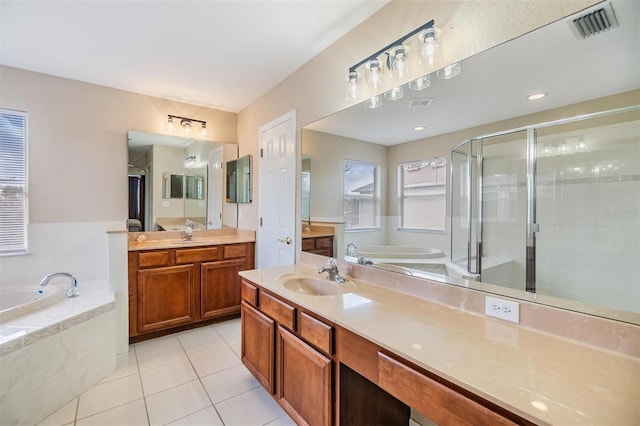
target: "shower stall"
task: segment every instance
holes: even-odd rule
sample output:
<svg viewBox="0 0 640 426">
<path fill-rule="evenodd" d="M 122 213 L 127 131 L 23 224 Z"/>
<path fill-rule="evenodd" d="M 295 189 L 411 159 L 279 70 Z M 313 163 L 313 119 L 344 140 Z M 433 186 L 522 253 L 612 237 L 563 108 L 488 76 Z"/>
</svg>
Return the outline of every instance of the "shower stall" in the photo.
<svg viewBox="0 0 640 426">
<path fill-rule="evenodd" d="M 451 262 L 487 283 L 618 309 L 640 312 L 640 157 L 640 105 L 625 108 L 578 116 L 481 136 L 465 141 L 451 150 Z"/>
</svg>

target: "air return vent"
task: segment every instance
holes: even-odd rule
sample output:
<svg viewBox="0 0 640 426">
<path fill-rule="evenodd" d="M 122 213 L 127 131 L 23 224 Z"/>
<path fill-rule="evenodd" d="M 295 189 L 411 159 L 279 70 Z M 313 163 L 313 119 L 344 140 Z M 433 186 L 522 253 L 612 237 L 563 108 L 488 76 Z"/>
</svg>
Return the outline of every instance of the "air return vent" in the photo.
<svg viewBox="0 0 640 426">
<path fill-rule="evenodd" d="M 425 98 L 423 99 L 412 99 L 409 105 L 410 108 L 424 108 L 429 106 L 433 100 L 433 99 L 429 98 Z"/>
<path fill-rule="evenodd" d="M 607 3 L 603 6 L 592 10 L 572 19 L 568 22 L 571 29 L 577 39 L 582 40 L 595 35 L 612 28 L 619 26 L 614 12 L 611 3 Z"/>
</svg>

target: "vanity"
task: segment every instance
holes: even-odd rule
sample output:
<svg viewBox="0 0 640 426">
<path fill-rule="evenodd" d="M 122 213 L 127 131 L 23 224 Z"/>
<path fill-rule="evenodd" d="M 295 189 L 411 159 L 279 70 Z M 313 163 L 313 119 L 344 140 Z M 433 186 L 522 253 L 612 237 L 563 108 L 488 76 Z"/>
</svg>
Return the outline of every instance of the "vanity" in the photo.
<svg viewBox="0 0 640 426">
<path fill-rule="evenodd" d="M 367 272 L 365 268 L 340 262 L 341 273 L 348 281 L 344 284 L 337 284 L 316 273 L 322 259 L 303 254 L 304 264 L 239 272 L 242 279 L 242 362 L 298 424 L 326 425 L 378 424 L 407 426 L 412 408 L 440 424 L 635 424 L 640 417 L 637 379 L 640 369 L 639 359 L 471 312 L 478 301 L 471 296 L 458 307 L 398 290 L 412 279 L 383 271 Z M 434 292 L 466 291 L 430 282 Z"/>
<path fill-rule="evenodd" d="M 225 228 L 221 230 L 194 230 L 190 240 L 184 242 L 181 232 L 170 231 L 151 233 L 129 233 L 128 254 L 129 309 L 129 342 L 133 343 L 177 331 L 238 316 L 240 312 L 240 279 L 237 272 L 254 268 L 255 232 Z"/>
<path fill-rule="evenodd" d="M 325 226 L 307 225 L 303 225 L 302 239 L 301 246 L 301 250 L 307 252 L 328 257 L 334 257 L 334 228 Z"/>
</svg>

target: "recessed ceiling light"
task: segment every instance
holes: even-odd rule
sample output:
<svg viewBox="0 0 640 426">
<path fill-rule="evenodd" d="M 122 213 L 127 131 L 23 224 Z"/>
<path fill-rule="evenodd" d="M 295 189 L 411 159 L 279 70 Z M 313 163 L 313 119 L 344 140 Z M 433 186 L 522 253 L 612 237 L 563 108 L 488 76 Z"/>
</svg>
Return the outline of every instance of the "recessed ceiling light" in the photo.
<svg viewBox="0 0 640 426">
<path fill-rule="evenodd" d="M 425 128 L 425 126 L 417 126 L 413 128 L 413 130 L 418 131 L 424 130 Z"/>
<path fill-rule="evenodd" d="M 542 92 L 540 93 L 536 93 L 528 96 L 527 99 L 530 100 L 537 100 L 542 98 L 548 95 L 547 94 Z"/>
</svg>

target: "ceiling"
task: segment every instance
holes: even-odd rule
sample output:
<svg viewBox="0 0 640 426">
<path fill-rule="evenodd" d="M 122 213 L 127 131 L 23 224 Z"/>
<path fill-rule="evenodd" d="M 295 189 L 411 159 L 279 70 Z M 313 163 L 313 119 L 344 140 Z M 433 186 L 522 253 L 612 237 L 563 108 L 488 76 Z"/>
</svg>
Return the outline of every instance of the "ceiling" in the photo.
<svg viewBox="0 0 640 426">
<path fill-rule="evenodd" d="M 421 91 L 412 91 L 405 87 L 403 98 L 395 101 L 382 100 L 383 106 L 377 109 L 369 109 L 359 104 L 304 127 L 317 131 L 389 146 L 533 113 L 625 91 L 640 88 L 640 0 L 611 0 L 611 4 L 620 25 L 583 40 L 575 37 L 566 18 L 460 62 L 461 74 L 450 80 L 438 79 L 434 72 L 430 76 L 431 86 Z M 410 108 L 409 104 L 413 99 L 433 99 L 427 108 Z M 527 95 L 544 91 L 549 95 L 539 101 L 528 101 Z M 424 126 L 424 130 L 414 131 L 415 126 Z"/>
<path fill-rule="evenodd" d="M 309 60 L 385 5 L 390 0 L 351 0 L 347 1 L 313 0 L 228 0 L 181 1 L 171 0 L 35 0 L 0 0 L 0 64 L 125 90 L 235 112 L 242 110 Z"/>
</svg>

